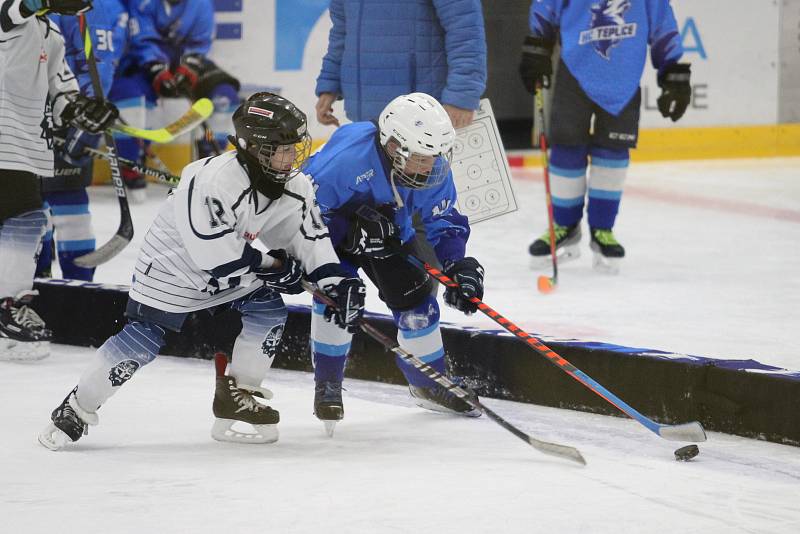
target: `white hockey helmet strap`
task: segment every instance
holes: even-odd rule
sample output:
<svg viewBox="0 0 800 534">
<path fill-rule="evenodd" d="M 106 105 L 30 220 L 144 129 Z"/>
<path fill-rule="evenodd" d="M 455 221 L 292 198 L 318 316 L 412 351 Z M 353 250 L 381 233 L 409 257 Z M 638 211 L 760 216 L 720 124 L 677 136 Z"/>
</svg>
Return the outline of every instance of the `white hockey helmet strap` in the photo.
<svg viewBox="0 0 800 534">
<path fill-rule="evenodd" d="M 397 97 L 388 104 L 381 113 L 378 122 L 381 145 L 385 148 L 392 140 L 398 145 L 394 154 L 390 155 L 393 160 L 394 169 L 404 186 L 416 188 L 432 187 L 442 182 L 449 172 L 449 165 L 455 140 L 455 131 L 448 115 L 440 103 L 434 98 L 424 93 L 413 93 Z M 406 162 L 414 157 L 433 157 L 437 158 L 433 169 L 428 174 L 408 176 L 404 171 Z"/>
</svg>

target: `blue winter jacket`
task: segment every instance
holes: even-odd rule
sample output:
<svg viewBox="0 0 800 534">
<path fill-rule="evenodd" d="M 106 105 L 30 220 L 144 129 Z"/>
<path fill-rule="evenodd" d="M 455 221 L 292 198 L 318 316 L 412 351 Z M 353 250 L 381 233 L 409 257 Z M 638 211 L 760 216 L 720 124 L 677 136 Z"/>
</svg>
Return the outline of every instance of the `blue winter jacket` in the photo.
<svg viewBox="0 0 800 534">
<path fill-rule="evenodd" d="M 343 96 L 346 115 L 352 121 L 375 120 L 387 103 L 397 96 L 413 92 L 425 92 L 445 103 L 464 109 L 477 109 L 486 83 L 486 48 L 483 19 L 480 0 L 330 0 L 330 14 L 333 24 L 329 37 L 329 44 L 317 82 L 316 95 L 328 92 Z"/>
</svg>

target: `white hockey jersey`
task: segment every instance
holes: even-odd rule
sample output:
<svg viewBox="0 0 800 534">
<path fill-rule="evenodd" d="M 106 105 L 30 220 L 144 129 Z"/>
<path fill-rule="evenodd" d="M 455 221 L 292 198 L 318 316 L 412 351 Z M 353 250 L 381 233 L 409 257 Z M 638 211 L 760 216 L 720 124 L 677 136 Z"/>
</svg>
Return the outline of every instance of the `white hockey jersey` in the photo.
<svg viewBox="0 0 800 534">
<path fill-rule="evenodd" d="M 21 0 L 0 0 L 0 169 L 19 170 L 45 176 L 53 176 L 52 125 L 61 126 L 60 115 L 68 101 L 65 95 L 79 91 L 79 85 L 64 58 L 65 53 L 64 40 L 58 28 L 44 17 L 22 17 L 20 9 Z"/>
<path fill-rule="evenodd" d="M 208 308 L 243 296 L 261 286 L 252 270 L 261 264 L 263 255 L 249 244 L 257 238 L 269 249 L 283 249 L 300 260 L 306 273 L 325 273 L 331 267 L 322 266 L 339 263 L 316 204 L 312 184 L 307 176 L 300 174 L 287 183 L 284 194 L 278 200 L 271 200 L 252 189 L 249 177 L 237 160 L 235 151 L 197 161 L 184 168 L 178 187 L 171 192 L 146 235 L 136 264 L 130 296 L 134 301 L 168 312 L 179 313 Z M 321 283 L 327 276 L 319 276 Z"/>
</svg>

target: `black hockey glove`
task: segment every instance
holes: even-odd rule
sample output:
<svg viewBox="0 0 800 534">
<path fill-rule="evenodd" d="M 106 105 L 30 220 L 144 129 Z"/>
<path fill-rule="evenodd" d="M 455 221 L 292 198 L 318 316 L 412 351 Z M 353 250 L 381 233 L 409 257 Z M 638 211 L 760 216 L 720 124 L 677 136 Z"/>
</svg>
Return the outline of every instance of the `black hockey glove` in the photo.
<svg viewBox="0 0 800 534">
<path fill-rule="evenodd" d="M 92 0 L 23 0 L 22 4 L 31 14 L 39 11 L 44 10 L 65 15 L 76 15 L 92 9 Z M 27 16 L 24 12 L 23 15 Z"/>
<path fill-rule="evenodd" d="M 176 78 L 170 70 L 168 64 L 164 63 L 151 63 L 147 68 L 149 78 L 154 91 L 159 97 L 173 98 L 181 95 Z"/>
<path fill-rule="evenodd" d="M 281 249 L 271 250 L 266 253 L 280 262 L 278 267 L 273 268 L 259 269 L 255 271 L 258 278 L 264 282 L 266 286 L 278 292 L 288 294 L 298 294 L 303 292 L 302 281 L 304 275 L 304 271 L 299 260 L 287 254 L 285 250 Z"/>
<path fill-rule="evenodd" d="M 70 97 L 70 101 L 64 108 L 61 114 L 61 120 L 65 125 L 69 125 L 92 134 L 98 134 L 109 128 L 115 123 L 119 116 L 119 112 L 115 105 L 109 101 L 102 98 L 89 97 L 76 93 Z"/>
<path fill-rule="evenodd" d="M 519 68 L 519 72 L 523 83 L 530 94 L 535 94 L 537 84 L 549 89 L 551 82 L 551 77 L 553 72 L 551 59 L 553 44 L 541 38 L 533 36 L 526 36 L 522 49 L 522 56 Z"/>
<path fill-rule="evenodd" d="M 204 60 L 200 54 L 187 54 L 181 58 L 181 62 L 174 72 L 174 79 L 179 92 L 191 99 L 198 81 L 199 73 L 203 70 Z"/>
<path fill-rule="evenodd" d="M 467 257 L 455 262 L 450 261 L 445 264 L 444 274 L 457 283 L 459 287 L 445 287 L 444 299 L 446 304 L 468 315 L 478 310 L 477 305 L 468 299 L 473 298 L 482 299 L 484 291 L 483 283 L 484 275 L 484 269 L 475 258 Z"/>
<path fill-rule="evenodd" d="M 685 112 L 691 100 L 690 69 L 690 64 L 686 63 L 674 63 L 661 70 L 658 75 L 658 84 L 662 91 L 661 95 L 657 98 L 657 105 L 659 110 L 663 117 L 669 118 L 674 122 L 681 118 Z"/>
<path fill-rule="evenodd" d="M 358 217 L 352 222 L 342 245 L 342 249 L 349 254 L 366 256 L 375 259 L 385 259 L 395 254 L 400 245 L 397 226 L 387 218 L 375 212 L 376 216 L 370 219 Z"/>
<path fill-rule="evenodd" d="M 77 167 L 81 167 L 85 166 L 92 160 L 93 156 L 84 149 L 89 148 L 96 149 L 100 141 L 100 134 L 91 134 L 71 126 L 63 136 L 65 141 L 63 145 L 59 146 L 57 150 L 62 159 L 71 165 Z"/>
<path fill-rule="evenodd" d="M 329 297 L 336 302 L 336 308 L 327 305 L 323 314 L 327 322 L 333 320 L 337 326 L 351 333 L 355 333 L 358 329 L 358 324 L 364 313 L 366 289 L 362 280 L 356 276 L 342 279 L 337 285 L 330 284 L 321 289 Z"/>
</svg>

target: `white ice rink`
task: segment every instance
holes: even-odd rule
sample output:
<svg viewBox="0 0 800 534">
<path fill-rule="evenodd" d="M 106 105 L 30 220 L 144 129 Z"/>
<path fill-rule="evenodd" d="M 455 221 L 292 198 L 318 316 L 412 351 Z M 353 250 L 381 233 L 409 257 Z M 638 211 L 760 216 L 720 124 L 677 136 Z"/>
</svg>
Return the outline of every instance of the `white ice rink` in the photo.
<svg viewBox="0 0 800 534">
<path fill-rule="evenodd" d="M 47 423 L 49 414 L 74 384 L 93 352 L 89 349 L 55 345 L 50 359 L 28 364 L 0 362 L 0 402 L 5 408 L 0 427 L 0 532 L 160 532 L 459 533 L 718 533 L 800 533 L 800 449 L 712 432 L 693 462 L 676 463 L 671 452 L 681 444 L 661 440 L 634 421 L 489 399 L 486 404 L 533 436 L 578 447 L 589 462 L 584 468 L 539 454 L 485 417 L 472 421 L 417 410 L 408 399 L 405 388 L 351 380 L 346 383 L 346 417 L 330 440 L 312 414 L 313 380 L 310 374 L 275 370 L 264 384 L 276 392 L 272 405 L 281 411 L 280 441 L 275 445 L 253 446 L 215 443 L 210 437 L 213 372 L 211 362 L 160 356 L 100 410 L 101 423 L 72 449 L 53 454 L 36 444 L 36 434 Z M 749 358 L 795 370 L 800 369 L 795 343 L 800 297 L 800 159 L 633 165 L 616 232 L 629 254 L 618 277 L 593 273 L 587 242 L 582 259 L 560 268 L 560 289 L 546 297 L 535 290 L 536 273 L 528 270 L 526 246 L 545 226 L 543 188 L 537 171 L 522 172 L 516 186 L 522 211 L 475 226 L 468 251 L 487 267 L 486 302 L 524 328 L 549 336 L 575 338 L 724 358 Z M 127 283 L 137 249 L 164 189 L 152 186 L 148 205 L 133 207 L 138 235 L 118 259 L 98 270 L 98 281 Z M 93 191 L 93 210 L 101 244 L 117 229 L 116 201 L 107 187 Z M 494 325 L 478 315 L 467 319 L 446 309 L 445 321 L 489 327 Z M 373 293 L 367 304 L 371 311 L 384 310 Z"/>
</svg>

